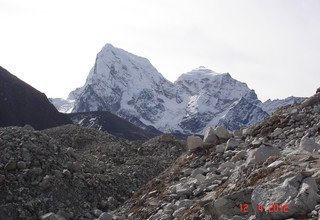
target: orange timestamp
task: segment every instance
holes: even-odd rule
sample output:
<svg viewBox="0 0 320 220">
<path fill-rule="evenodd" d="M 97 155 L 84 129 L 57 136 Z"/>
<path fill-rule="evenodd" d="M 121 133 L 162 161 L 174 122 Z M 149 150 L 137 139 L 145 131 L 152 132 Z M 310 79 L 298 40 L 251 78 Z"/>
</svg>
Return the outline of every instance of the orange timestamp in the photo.
<svg viewBox="0 0 320 220">
<path fill-rule="evenodd" d="M 265 207 L 261 204 L 258 204 L 258 208 L 257 206 L 259 212 L 276 213 L 287 213 L 289 208 L 288 204 L 280 204 L 274 203 L 276 204 L 268 204 L 266 209 L 263 208 Z M 246 204 L 241 204 L 239 205 L 240 211 L 241 213 L 245 213 L 249 212 L 249 204 L 244 203 Z"/>
</svg>

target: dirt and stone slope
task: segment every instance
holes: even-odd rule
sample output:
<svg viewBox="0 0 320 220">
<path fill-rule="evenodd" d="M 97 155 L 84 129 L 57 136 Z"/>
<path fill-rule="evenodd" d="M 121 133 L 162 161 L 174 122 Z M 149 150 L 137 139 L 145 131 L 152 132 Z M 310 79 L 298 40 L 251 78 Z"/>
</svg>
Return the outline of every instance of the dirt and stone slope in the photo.
<svg viewBox="0 0 320 220">
<path fill-rule="evenodd" d="M 319 189 L 320 177 L 320 93 L 317 94 L 298 105 L 293 105 L 279 110 L 270 117 L 258 125 L 232 133 L 222 128 L 210 129 L 206 132 L 203 142 L 200 138 L 194 136 L 188 138 L 188 145 L 190 152 L 180 157 L 175 164 L 149 183 L 122 206 L 112 213 L 114 219 L 182 220 L 211 219 L 227 220 L 270 219 L 319 219 L 320 205 Z"/>
<path fill-rule="evenodd" d="M 100 216 L 104 212 L 110 211 L 126 200 L 137 190 L 151 179 L 167 168 L 185 149 L 182 144 L 169 135 L 160 136 L 145 142 L 130 142 L 93 129 L 84 128 L 74 125 L 67 125 L 41 131 L 36 131 L 30 126 L 0 128 L 0 219 L 39 219 L 42 215 L 46 219 L 93 219 Z M 50 212 L 55 214 L 44 215 Z"/>
</svg>

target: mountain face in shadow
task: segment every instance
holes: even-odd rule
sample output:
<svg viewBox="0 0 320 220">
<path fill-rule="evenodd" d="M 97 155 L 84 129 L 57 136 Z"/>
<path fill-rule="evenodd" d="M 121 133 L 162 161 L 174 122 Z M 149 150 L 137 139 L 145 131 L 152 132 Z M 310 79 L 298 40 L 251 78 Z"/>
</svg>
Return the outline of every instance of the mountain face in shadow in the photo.
<svg viewBox="0 0 320 220">
<path fill-rule="evenodd" d="M 8 72 L 7 70 L 0 66 L 0 127 L 13 126 L 23 126 L 28 124 L 37 129 L 43 129 L 57 126 L 65 124 L 70 124 L 72 123 L 68 116 L 58 112 L 54 106 L 49 102 L 45 94 L 40 92 L 34 88 Z"/>
<path fill-rule="evenodd" d="M 150 126 L 149 126 L 144 129 L 141 128 L 109 112 L 105 111 L 98 111 L 94 112 L 72 113 L 68 115 L 74 123 L 81 125 L 83 127 L 93 128 L 110 133 L 118 137 L 124 138 L 130 140 L 147 140 L 163 133 Z"/>
</svg>

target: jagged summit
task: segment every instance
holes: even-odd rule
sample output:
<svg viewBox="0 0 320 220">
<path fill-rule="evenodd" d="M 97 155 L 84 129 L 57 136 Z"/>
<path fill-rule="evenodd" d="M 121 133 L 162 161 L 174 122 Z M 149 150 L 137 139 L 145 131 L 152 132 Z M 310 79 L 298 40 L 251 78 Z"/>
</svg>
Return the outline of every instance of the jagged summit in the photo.
<svg viewBox="0 0 320 220">
<path fill-rule="evenodd" d="M 88 76 L 84 86 L 71 92 L 66 103 L 57 102 L 61 107 L 65 106 L 74 113 L 78 112 L 101 111 L 109 111 L 141 127 L 152 126 L 163 132 L 202 133 L 207 127 L 222 124 L 232 130 L 258 122 L 269 114 L 264 109 L 254 90 L 248 88 L 247 84 L 234 79 L 229 73 L 218 73 L 202 66 L 183 74 L 173 83 L 164 78 L 151 63 L 148 59 L 133 54 L 110 44 L 106 44 L 97 55 L 95 63 Z M 241 109 L 242 114 L 236 114 L 236 110 Z M 272 106 L 282 105 L 281 101 Z M 272 107 L 270 111 L 276 109 Z M 239 120 L 234 121 L 230 118 Z"/>
</svg>

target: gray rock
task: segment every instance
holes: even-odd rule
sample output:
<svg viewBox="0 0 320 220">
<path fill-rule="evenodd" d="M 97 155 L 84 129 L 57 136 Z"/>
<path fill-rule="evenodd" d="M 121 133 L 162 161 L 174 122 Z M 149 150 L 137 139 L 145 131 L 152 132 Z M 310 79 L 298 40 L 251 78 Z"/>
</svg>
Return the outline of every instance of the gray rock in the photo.
<svg viewBox="0 0 320 220">
<path fill-rule="evenodd" d="M 16 162 L 12 161 L 10 161 L 5 165 L 5 169 L 9 171 L 12 171 L 16 169 Z"/>
<path fill-rule="evenodd" d="M 271 136 L 276 137 L 280 135 L 283 131 L 282 128 L 277 128 L 272 132 Z"/>
<path fill-rule="evenodd" d="M 104 212 L 99 216 L 98 220 L 112 220 L 113 218 L 114 217 L 110 214 L 106 212 Z"/>
<path fill-rule="evenodd" d="M 198 148 L 203 146 L 204 144 L 201 138 L 197 136 L 193 135 L 192 136 L 188 136 L 187 141 L 187 146 L 189 151 L 192 151 Z"/>
<path fill-rule="evenodd" d="M 68 169 L 72 172 L 77 172 L 81 170 L 81 164 L 78 162 L 73 162 L 68 165 Z"/>
<path fill-rule="evenodd" d="M 243 136 L 247 136 L 251 135 L 252 131 L 252 128 L 245 128 L 244 130 L 243 128 L 242 134 L 243 132 Z"/>
<path fill-rule="evenodd" d="M 191 176 L 191 177 L 195 177 L 199 174 L 204 174 L 208 171 L 204 168 L 200 167 L 201 168 L 197 168 L 192 171 Z"/>
<path fill-rule="evenodd" d="M 235 164 L 234 163 L 230 161 L 227 161 L 223 163 L 219 166 L 218 170 L 221 171 L 227 168 L 234 169 L 235 168 Z"/>
<path fill-rule="evenodd" d="M 218 136 L 215 133 L 214 129 L 210 127 L 205 131 L 203 142 L 213 144 L 218 144 L 219 140 Z"/>
<path fill-rule="evenodd" d="M 218 153 L 224 153 L 224 152 L 226 148 L 226 144 L 222 144 L 215 146 L 215 152 Z"/>
<path fill-rule="evenodd" d="M 183 184 L 179 183 L 181 184 L 177 184 L 175 188 L 175 192 L 178 196 L 182 197 L 183 196 L 187 196 L 191 195 L 194 188 L 192 188 L 188 185 L 187 184 Z"/>
<path fill-rule="evenodd" d="M 232 136 L 226 128 L 222 126 L 217 127 L 214 131 L 215 135 L 219 137 L 218 138 L 222 139 L 227 140 Z"/>
<path fill-rule="evenodd" d="M 34 131 L 34 129 L 31 125 L 27 124 L 23 126 L 23 129 L 31 131 Z"/>
<path fill-rule="evenodd" d="M 230 194 L 223 197 L 219 198 L 214 201 L 214 206 L 215 210 L 214 214 L 216 217 L 220 217 L 221 215 L 225 215 L 228 217 L 232 217 L 236 215 L 241 215 L 239 208 L 239 204 L 250 204 L 251 200 L 251 194 L 253 190 L 252 188 L 246 188 L 246 189 L 236 192 Z M 248 214 L 252 213 L 252 212 L 249 208 L 249 212 Z"/>
<path fill-rule="evenodd" d="M 174 209 L 179 209 L 183 207 L 189 208 L 194 202 L 192 200 L 186 199 L 182 199 L 184 200 L 178 200 L 174 205 Z"/>
<path fill-rule="evenodd" d="M 227 142 L 226 148 L 225 151 L 229 150 L 233 150 L 237 148 L 239 146 L 240 142 L 239 140 L 232 138 L 230 138 Z"/>
<path fill-rule="evenodd" d="M 314 138 L 309 138 L 307 133 L 305 136 L 303 136 L 300 142 L 299 148 L 302 150 L 308 151 L 309 152 L 313 152 L 314 150 L 318 151 L 320 149 L 320 145 L 315 142 Z"/>
<path fill-rule="evenodd" d="M 264 139 L 261 138 L 256 138 L 251 142 L 252 146 L 257 147 L 261 145 L 262 144 L 262 140 Z"/>
<path fill-rule="evenodd" d="M 27 164 L 23 161 L 19 161 L 17 164 L 18 169 L 22 170 L 27 168 Z"/>
<path fill-rule="evenodd" d="M 49 213 L 48 213 L 44 215 L 41 216 L 41 220 L 65 220 L 65 218 L 51 212 Z"/>
<path fill-rule="evenodd" d="M 74 157 L 76 157 L 75 150 L 74 148 L 70 147 L 69 146 L 66 150 L 67 155 Z"/>
<path fill-rule="evenodd" d="M 255 164 L 259 164 L 263 163 L 271 156 L 276 156 L 280 155 L 280 152 L 278 148 L 272 146 L 268 146 L 262 145 L 260 147 L 249 151 L 248 156 L 246 161 L 246 165 Z"/>
<path fill-rule="evenodd" d="M 100 216 L 103 212 L 99 209 L 96 208 L 91 212 L 95 215 L 93 216 L 99 217 L 100 217 Z"/>
<path fill-rule="evenodd" d="M 303 179 L 301 175 L 297 175 L 286 179 L 282 182 L 276 183 L 267 183 L 262 185 L 255 188 L 253 192 L 251 201 L 257 217 L 262 218 L 283 219 L 292 217 L 297 218 L 301 217 L 301 211 L 305 211 L 305 214 L 311 212 L 314 208 L 316 204 L 320 201 L 320 197 L 317 193 L 318 189 L 314 178 L 310 177 Z M 258 209 L 258 204 L 261 204 L 266 211 L 268 208 L 268 204 L 288 204 L 288 212 L 260 212 Z"/>
<path fill-rule="evenodd" d="M 243 135 L 242 130 L 237 130 L 233 132 L 234 137 L 239 138 L 241 139 Z"/>
<path fill-rule="evenodd" d="M 0 184 L 4 182 L 6 178 L 5 177 L 4 175 L 0 174 Z"/>
<path fill-rule="evenodd" d="M 245 159 L 247 154 L 248 153 L 244 150 L 242 150 L 238 152 L 231 158 L 232 163 L 233 162 L 234 162 Z"/>
<path fill-rule="evenodd" d="M 205 176 L 201 174 L 197 174 L 195 177 L 195 179 L 197 179 L 199 183 L 201 183 L 205 181 L 206 177 Z"/>
<path fill-rule="evenodd" d="M 181 216 L 179 215 L 183 215 L 181 214 L 188 208 L 184 207 L 181 207 L 181 208 L 173 212 L 175 213 L 172 214 L 173 218 L 174 216 L 175 218 Z"/>
</svg>

